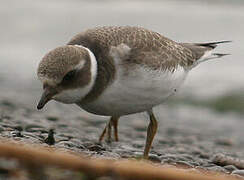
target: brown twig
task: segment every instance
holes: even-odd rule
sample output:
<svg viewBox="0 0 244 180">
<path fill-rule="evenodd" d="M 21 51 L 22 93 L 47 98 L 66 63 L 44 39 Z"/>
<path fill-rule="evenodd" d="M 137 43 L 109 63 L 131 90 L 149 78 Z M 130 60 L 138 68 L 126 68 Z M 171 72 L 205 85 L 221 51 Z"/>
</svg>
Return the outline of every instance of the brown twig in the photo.
<svg viewBox="0 0 244 180">
<path fill-rule="evenodd" d="M 99 159 L 90 159 L 80 156 L 73 155 L 68 153 L 63 153 L 59 152 L 51 151 L 42 147 L 33 147 L 28 145 L 22 146 L 16 143 L 9 143 L 5 142 L 0 142 L 0 157 L 4 157 L 17 159 L 21 163 L 29 163 L 38 166 L 42 167 L 51 166 L 58 166 L 58 167 L 75 171 L 81 171 L 88 174 L 92 174 L 98 177 L 101 176 L 105 176 L 112 173 L 115 174 L 124 179 L 157 180 L 163 179 L 166 180 L 217 180 L 223 179 L 224 180 L 236 179 L 234 177 L 223 175 L 218 174 L 213 176 L 200 174 L 201 173 L 188 173 L 182 170 L 170 168 L 164 168 L 157 166 L 151 164 L 147 162 L 128 160 L 116 160 L 118 161 Z"/>
</svg>

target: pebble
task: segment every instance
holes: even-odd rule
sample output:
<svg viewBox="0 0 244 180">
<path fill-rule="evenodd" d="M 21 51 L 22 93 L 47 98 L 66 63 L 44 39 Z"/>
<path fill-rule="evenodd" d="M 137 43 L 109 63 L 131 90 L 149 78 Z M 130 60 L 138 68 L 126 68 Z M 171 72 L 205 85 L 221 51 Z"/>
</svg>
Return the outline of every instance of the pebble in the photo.
<svg viewBox="0 0 244 180">
<path fill-rule="evenodd" d="M 243 177 L 244 177 L 244 170 L 234 170 L 231 174 L 239 175 Z"/>
<path fill-rule="evenodd" d="M 45 118 L 47 119 L 47 120 L 55 122 L 59 120 L 59 118 L 54 116 L 49 116 Z"/>
<path fill-rule="evenodd" d="M 189 168 L 193 168 L 194 166 L 188 162 L 184 161 L 176 161 L 176 165 L 178 165 Z"/>
<path fill-rule="evenodd" d="M 161 163 L 161 160 L 159 156 L 155 154 L 150 154 L 149 156 L 149 160 L 156 163 Z"/>
<path fill-rule="evenodd" d="M 216 144 L 224 146 L 233 146 L 234 144 L 234 142 L 230 139 L 217 139 L 215 142 Z"/>
<path fill-rule="evenodd" d="M 44 140 L 45 143 L 49 145 L 54 145 L 55 143 L 54 133 L 54 129 L 50 129 L 48 133 L 48 137 Z"/>
<path fill-rule="evenodd" d="M 0 132 L 2 132 L 6 129 L 0 126 Z"/>
<path fill-rule="evenodd" d="M 74 143 L 67 141 L 61 141 L 57 143 L 56 142 L 55 147 L 58 147 L 71 149 L 79 147 Z"/>
<path fill-rule="evenodd" d="M 229 165 L 233 165 L 240 169 L 244 169 L 244 160 L 239 159 L 228 156 L 221 153 L 216 154 L 211 161 L 217 165 L 222 166 Z"/>
<path fill-rule="evenodd" d="M 97 152 L 101 151 L 105 151 L 106 150 L 102 145 L 96 144 L 92 144 L 94 145 L 91 145 L 87 147 L 85 147 L 91 151 L 95 151 Z"/>
<path fill-rule="evenodd" d="M 218 166 L 212 166 L 214 167 L 209 167 L 205 169 L 216 172 L 222 172 L 227 173 L 227 170 L 222 167 Z"/>
<path fill-rule="evenodd" d="M 43 127 L 39 125 L 33 124 L 28 124 L 30 125 L 26 125 L 25 130 L 25 131 L 30 132 L 35 132 L 40 131 L 40 132 L 44 130 L 45 131 Z"/>
<path fill-rule="evenodd" d="M 233 165 L 227 165 L 223 167 L 225 168 L 225 169 L 230 172 L 237 170 L 237 168 Z"/>
</svg>

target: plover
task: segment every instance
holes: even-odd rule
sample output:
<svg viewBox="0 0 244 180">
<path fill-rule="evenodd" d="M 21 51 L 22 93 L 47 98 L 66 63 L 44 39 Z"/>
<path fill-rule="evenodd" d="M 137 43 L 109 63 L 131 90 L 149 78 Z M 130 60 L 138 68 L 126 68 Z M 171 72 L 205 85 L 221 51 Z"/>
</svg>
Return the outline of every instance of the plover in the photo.
<svg viewBox="0 0 244 180">
<path fill-rule="evenodd" d="M 157 130 L 157 121 L 153 112 L 153 107 L 162 103 L 176 92 L 182 84 L 190 70 L 201 62 L 215 58 L 219 58 L 227 54 L 212 53 L 212 50 L 220 43 L 230 42 L 225 41 L 206 43 L 177 43 L 165 37 L 158 33 L 143 28 L 126 26 L 124 27 L 100 27 L 87 30 L 75 36 L 65 45 L 57 48 L 51 51 L 44 56 L 39 65 L 37 74 L 43 85 L 43 93 L 37 107 L 39 109 L 43 108 L 46 103 L 52 99 L 67 104 L 76 104 L 88 112 L 99 115 L 110 116 L 111 118 L 100 136 L 99 141 L 103 140 L 105 133 L 111 141 L 111 131 L 114 127 L 114 139 L 118 142 L 118 121 L 121 116 L 141 112 L 147 112 L 150 119 L 144 152 L 144 157 L 147 158 L 155 135 Z"/>
</svg>

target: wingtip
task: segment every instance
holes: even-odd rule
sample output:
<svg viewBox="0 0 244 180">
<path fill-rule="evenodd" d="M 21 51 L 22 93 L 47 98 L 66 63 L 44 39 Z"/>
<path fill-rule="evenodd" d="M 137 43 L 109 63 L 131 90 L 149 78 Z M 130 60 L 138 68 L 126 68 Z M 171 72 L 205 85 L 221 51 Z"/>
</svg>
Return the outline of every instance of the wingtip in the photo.
<svg viewBox="0 0 244 180">
<path fill-rule="evenodd" d="M 213 42 L 215 44 L 228 43 L 234 42 L 231 40 L 225 40 L 221 41 Z"/>
<path fill-rule="evenodd" d="M 230 55 L 232 54 L 226 53 L 214 53 L 212 54 L 220 58 L 221 57 Z"/>
<path fill-rule="evenodd" d="M 218 41 L 206 43 L 197 43 L 197 45 L 202 46 L 209 47 L 213 48 L 213 49 L 217 47 L 218 44 L 226 43 L 230 43 L 234 41 L 228 40 L 224 40 L 222 41 Z"/>
</svg>

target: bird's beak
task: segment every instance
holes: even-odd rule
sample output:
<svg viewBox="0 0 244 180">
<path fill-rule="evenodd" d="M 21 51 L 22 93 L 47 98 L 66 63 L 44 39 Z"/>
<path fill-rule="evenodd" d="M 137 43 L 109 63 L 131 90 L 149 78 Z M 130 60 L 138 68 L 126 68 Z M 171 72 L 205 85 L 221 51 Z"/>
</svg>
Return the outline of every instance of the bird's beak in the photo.
<svg viewBox="0 0 244 180">
<path fill-rule="evenodd" d="M 43 93 L 42 94 L 41 98 L 37 106 L 38 111 L 39 110 L 42 109 L 45 105 L 45 104 L 49 102 L 56 93 L 56 91 L 49 88 L 45 88 Z"/>
</svg>

